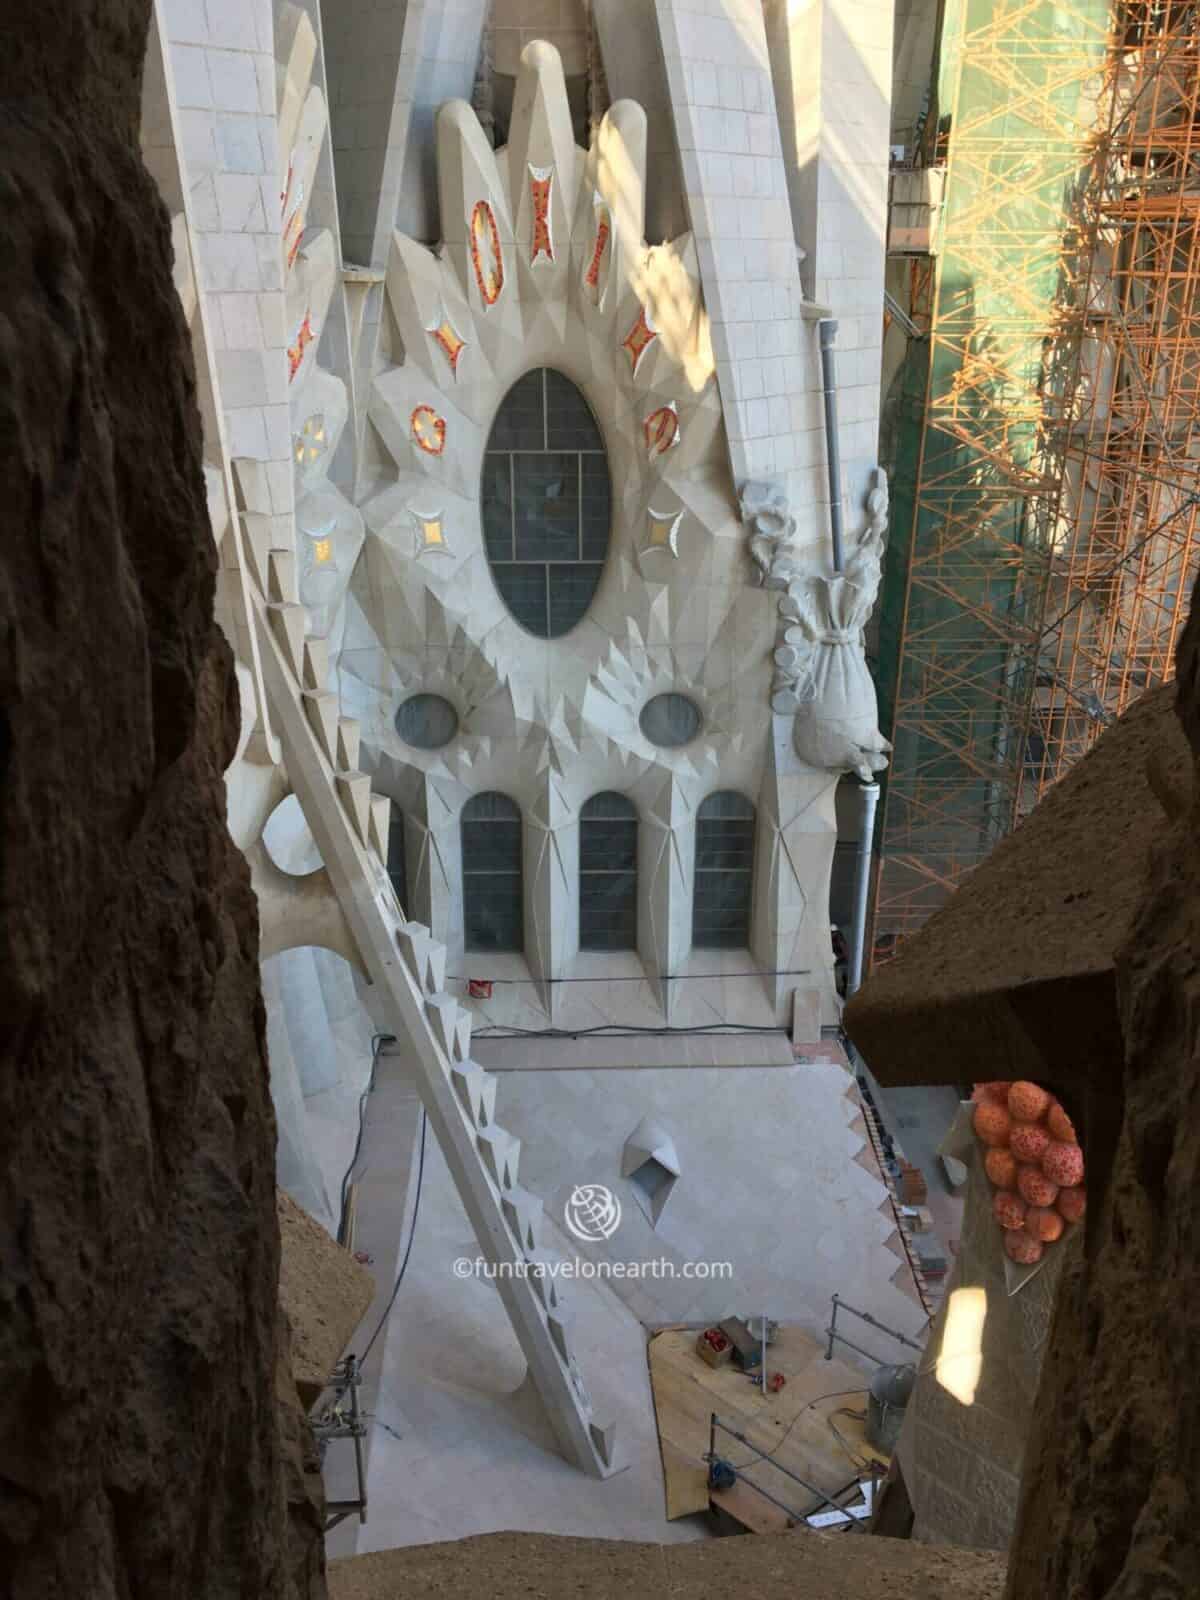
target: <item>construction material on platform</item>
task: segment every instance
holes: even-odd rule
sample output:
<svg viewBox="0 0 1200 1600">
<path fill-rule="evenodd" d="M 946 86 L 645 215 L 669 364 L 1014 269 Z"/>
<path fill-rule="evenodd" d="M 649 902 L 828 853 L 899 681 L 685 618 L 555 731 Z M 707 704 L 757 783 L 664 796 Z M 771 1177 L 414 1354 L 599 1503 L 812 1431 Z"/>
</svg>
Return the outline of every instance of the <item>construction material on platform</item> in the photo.
<svg viewBox="0 0 1200 1600">
<path fill-rule="evenodd" d="M 901 1156 L 899 1163 L 900 1174 L 899 1183 L 899 1197 L 902 1204 L 908 1207 L 920 1207 L 926 1204 L 928 1197 L 926 1180 L 920 1170 Z"/>
<path fill-rule="evenodd" d="M 731 1360 L 733 1348 L 731 1341 L 719 1328 L 709 1328 L 697 1336 L 696 1349 L 699 1356 L 707 1365 L 714 1368 L 728 1364 Z"/>
<path fill-rule="evenodd" d="M 749 1383 L 744 1373 L 727 1364 L 714 1369 L 696 1358 L 694 1329 L 666 1330 L 650 1338 L 648 1356 L 663 1467 L 668 1520 L 707 1510 L 710 1501 L 704 1455 L 709 1446 L 710 1417 L 714 1411 L 772 1459 L 755 1469 L 754 1480 L 789 1506 L 790 1481 L 771 1465 L 776 1461 L 824 1493 L 835 1494 L 860 1464 L 875 1460 L 886 1466 L 886 1458 L 867 1442 L 864 1420 L 838 1414 L 834 1433 L 830 1417 L 841 1406 L 863 1408 L 867 1377 L 836 1358 L 826 1362 L 822 1345 L 801 1330 L 783 1323 L 770 1350 L 771 1369 L 786 1376 L 786 1388 L 772 1397 Z M 749 1459 L 748 1449 L 731 1454 L 735 1463 Z"/>
<path fill-rule="evenodd" d="M 754 1371 L 762 1366 L 763 1344 L 761 1339 L 750 1332 L 746 1322 L 740 1318 L 728 1318 L 720 1324 L 720 1331 L 731 1341 L 733 1365 L 742 1371 Z"/>
<path fill-rule="evenodd" d="M 912 1365 L 896 1366 L 882 1366 L 872 1379 L 869 1388 L 866 1432 L 868 1440 L 882 1452 L 890 1456 L 894 1452 L 904 1419 L 908 1402 L 916 1380 L 916 1370 Z"/>
</svg>

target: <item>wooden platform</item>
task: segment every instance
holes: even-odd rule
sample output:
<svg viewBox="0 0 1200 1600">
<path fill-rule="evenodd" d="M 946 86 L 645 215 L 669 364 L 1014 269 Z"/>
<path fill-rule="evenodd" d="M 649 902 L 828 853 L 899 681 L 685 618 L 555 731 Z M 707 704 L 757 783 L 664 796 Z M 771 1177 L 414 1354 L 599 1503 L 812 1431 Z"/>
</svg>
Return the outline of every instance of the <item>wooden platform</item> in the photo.
<svg viewBox="0 0 1200 1600">
<path fill-rule="evenodd" d="M 831 1415 L 845 1407 L 865 1412 L 867 1377 L 836 1358 L 826 1363 L 823 1346 L 798 1329 L 784 1327 L 768 1350 L 768 1370 L 782 1372 L 788 1380 L 782 1392 L 767 1397 L 745 1376 L 731 1367 L 709 1368 L 695 1352 L 696 1329 L 667 1330 L 650 1338 L 648 1357 L 662 1459 L 668 1520 L 708 1510 L 710 1501 L 704 1455 L 709 1447 L 709 1422 L 712 1412 L 813 1487 L 828 1493 L 843 1488 L 859 1469 L 851 1454 L 865 1464 L 872 1458 L 885 1469 L 889 1458 L 866 1443 L 864 1423 L 843 1414 L 831 1417 L 850 1453 L 843 1449 L 830 1426 Z M 747 1463 L 745 1476 L 797 1511 L 806 1512 L 815 1498 L 770 1464 L 751 1466 L 752 1452 L 727 1434 L 717 1433 L 717 1452 L 737 1466 Z M 773 1528 L 782 1520 L 769 1502 L 756 1495 L 763 1516 Z M 824 1398 L 844 1389 L 858 1392 Z"/>
</svg>

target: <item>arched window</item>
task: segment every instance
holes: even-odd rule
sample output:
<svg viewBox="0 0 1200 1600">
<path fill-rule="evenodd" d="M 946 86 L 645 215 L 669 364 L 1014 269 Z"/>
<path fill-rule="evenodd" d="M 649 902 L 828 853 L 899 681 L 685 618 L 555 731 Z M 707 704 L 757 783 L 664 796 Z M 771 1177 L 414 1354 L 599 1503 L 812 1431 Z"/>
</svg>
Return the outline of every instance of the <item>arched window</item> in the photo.
<svg viewBox="0 0 1200 1600">
<path fill-rule="evenodd" d="M 606 791 L 589 799 L 582 808 L 580 826 L 580 900 L 579 943 L 582 950 L 629 950 L 637 947 L 637 874 L 638 824 L 636 808 L 626 796 Z"/>
<path fill-rule="evenodd" d="M 697 817 L 694 899 L 693 904 L 693 944 L 695 948 L 718 949 L 745 948 L 749 946 L 754 860 L 755 806 L 743 796 L 730 790 L 712 794 L 700 806 Z"/>
<path fill-rule="evenodd" d="M 491 571 L 502 598 L 517 621 L 535 636 L 552 639 L 568 632 L 583 618 L 599 583 L 608 549 L 611 515 L 611 486 L 603 439 L 582 392 L 566 377 L 553 369 L 540 368 L 527 373 L 506 393 L 488 437 L 482 476 L 481 499 L 484 540 Z"/>
<path fill-rule="evenodd" d="M 523 951 L 523 931 L 522 816 L 517 804 L 501 792 L 473 796 L 464 807 L 461 821 L 465 947 L 469 951 Z"/>
<path fill-rule="evenodd" d="M 408 901 L 404 815 L 393 800 L 389 818 L 387 857 L 387 870 L 394 891 L 405 916 L 411 920 L 411 912 Z"/>
</svg>

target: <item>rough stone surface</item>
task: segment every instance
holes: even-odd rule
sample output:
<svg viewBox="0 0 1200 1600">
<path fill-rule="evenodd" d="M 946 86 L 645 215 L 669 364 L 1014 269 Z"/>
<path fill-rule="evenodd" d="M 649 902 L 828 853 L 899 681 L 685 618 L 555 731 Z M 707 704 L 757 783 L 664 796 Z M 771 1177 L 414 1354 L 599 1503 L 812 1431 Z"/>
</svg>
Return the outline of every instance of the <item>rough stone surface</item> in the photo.
<svg viewBox="0 0 1200 1600">
<path fill-rule="evenodd" d="M 281 1305 L 291 1326 L 291 1371 L 302 1399 L 311 1409 L 372 1299 L 375 1287 L 372 1275 L 281 1189 L 277 1195 L 281 1248 L 279 1291 Z"/>
<path fill-rule="evenodd" d="M 913 1537 L 933 1543 L 1008 1550 L 1016 1519 L 1021 1467 L 1032 1420 L 1057 1289 L 1067 1257 L 1082 1245 L 1081 1228 L 1050 1252 L 1041 1268 L 1015 1296 L 1008 1295 L 1000 1233 L 992 1217 L 992 1190 L 977 1149 L 968 1155 L 969 1178 L 958 1249 L 945 1296 L 927 1341 L 917 1382 L 907 1407 L 897 1452 L 910 1492 L 914 1516 Z M 970 1405 L 965 1404 L 940 1382 L 938 1366 L 956 1294 L 968 1290 L 983 1290 L 987 1304 L 981 1339 L 982 1366 Z"/>
<path fill-rule="evenodd" d="M 1096 1094 L 1119 1094 L 1122 1045 L 1113 960 L 1130 927 L 1144 888 L 1147 852 L 1164 827 L 1164 803 L 1187 804 L 1188 750 L 1174 713 L 1174 686 L 1166 685 L 1139 701 L 964 883 L 949 903 L 905 944 L 898 956 L 870 978 L 846 1008 L 845 1026 L 883 1084 L 907 1084 L 1028 1078 L 1052 1081 L 1064 1091 L 1072 1081 Z M 959 1064 L 951 1079 L 944 1068 L 952 1054 Z"/>
<path fill-rule="evenodd" d="M 1194 1365 L 1200 1345 L 1200 1206 L 1200 927 L 1200 784 L 1192 783 L 1190 805 L 1159 833 L 1136 910 L 1115 960 L 1124 1056 L 1124 1105 L 1110 1181 L 1098 1194 L 1089 1168 L 1089 1209 L 1084 1252 L 1063 1279 L 1029 1452 L 1008 1590 L 1009 1600 L 1042 1593 L 1063 1600 L 1170 1600 L 1200 1594 L 1200 1531 L 1195 1513 L 1195 1485 L 1200 1468 L 1200 1390 Z M 1178 716 L 1195 756 L 1200 758 L 1200 620 L 1194 605 L 1178 658 Z"/>
<path fill-rule="evenodd" d="M 188 341 L 172 283 L 169 226 L 137 155 L 139 88 L 150 0 L 48 1 L 7 19 L 0 56 L 0 477 L 6 493 L 0 574 L 0 1562 L 5 1595 L 174 1600 L 323 1594 L 320 1546 L 288 1552 L 284 1460 L 272 1381 L 280 1351 L 271 1113 L 257 972 L 257 922 L 246 869 L 225 832 L 222 772 L 238 737 L 236 689 L 227 651 L 212 622 L 214 577 Z"/>
<path fill-rule="evenodd" d="M 408 1596 L 437 1597 L 479 1593 L 491 1600 L 643 1600 L 708 1600 L 721 1595 L 753 1595 L 755 1600 L 999 1600 L 1004 1572 L 1003 1559 L 993 1553 L 937 1549 L 903 1540 L 794 1532 L 665 1545 L 508 1533 L 353 1557 L 329 1563 L 331 1600 L 405 1600 Z"/>
</svg>

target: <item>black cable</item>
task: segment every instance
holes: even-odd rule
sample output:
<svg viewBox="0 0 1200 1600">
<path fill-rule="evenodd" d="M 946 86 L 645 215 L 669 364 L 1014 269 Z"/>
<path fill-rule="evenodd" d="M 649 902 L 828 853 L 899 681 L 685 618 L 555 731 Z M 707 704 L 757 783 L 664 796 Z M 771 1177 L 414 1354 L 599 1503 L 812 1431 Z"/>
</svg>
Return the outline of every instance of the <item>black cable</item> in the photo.
<svg viewBox="0 0 1200 1600">
<path fill-rule="evenodd" d="M 759 1464 L 764 1461 L 770 1461 L 784 1444 L 799 1420 L 811 1407 L 828 1399 L 862 1394 L 868 1392 L 865 1385 L 854 1390 L 833 1392 L 815 1397 L 798 1411 L 772 1450 L 761 1455 L 756 1459 L 741 1463 L 731 1463 L 736 1469 L 741 1470 L 748 1466 Z M 768 1353 L 771 1346 L 767 1345 Z"/>
<path fill-rule="evenodd" d="M 360 1156 L 365 1126 L 365 1109 L 367 1100 L 374 1088 L 379 1055 L 384 1041 L 395 1043 L 394 1036 L 386 1033 L 376 1033 L 372 1039 L 372 1055 L 370 1075 L 359 1101 L 358 1126 L 353 1153 L 340 1187 L 340 1203 L 336 1237 L 339 1244 L 345 1244 L 346 1211 L 350 1179 Z"/>
<path fill-rule="evenodd" d="M 428 1118 L 422 1108 L 421 1133 L 416 1191 L 408 1244 L 387 1304 L 372 1335 L 366 1346 L 360 1359 L 360 1366 L 365 1365 L 366 1360 L 393 1307 L 412 1252 L 422 1191 Z"/>
</svg>

